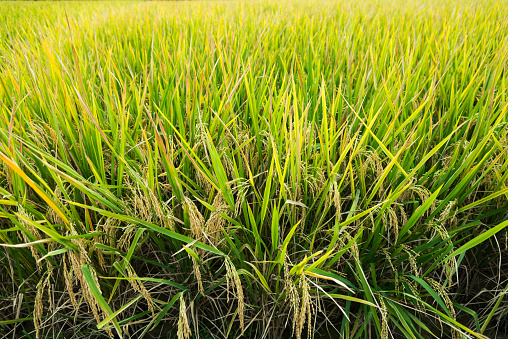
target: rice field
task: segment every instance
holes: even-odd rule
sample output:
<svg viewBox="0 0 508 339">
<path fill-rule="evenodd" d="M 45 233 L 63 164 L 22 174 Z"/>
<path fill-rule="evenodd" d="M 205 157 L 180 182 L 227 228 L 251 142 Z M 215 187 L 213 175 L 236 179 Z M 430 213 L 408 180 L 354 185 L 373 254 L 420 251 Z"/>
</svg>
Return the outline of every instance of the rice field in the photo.
<svg viewBox="0 0 508 339">
<path fill-rule="evenodd" d="M 1 2 L 0 16 L 0 336 L 6 338 L 267 338 L 345 338 L 507 338 L 508 324 L 508 164 L 508 3 L 503 1 L 443 0 L 313 0 L 256 1 L 128 2 Z"/>
</svg>

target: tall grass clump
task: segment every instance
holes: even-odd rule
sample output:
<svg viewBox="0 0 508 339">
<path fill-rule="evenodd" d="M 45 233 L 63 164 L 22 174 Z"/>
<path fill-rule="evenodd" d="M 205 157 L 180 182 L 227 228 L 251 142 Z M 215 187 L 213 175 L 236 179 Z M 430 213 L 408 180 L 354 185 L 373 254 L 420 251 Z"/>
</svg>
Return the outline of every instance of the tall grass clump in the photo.
<svg viewBox="0 0 508 339">
<path fill-rule="evenodd" d="M 495 338 L 507 332 L 508 194 L 508 5 L 502 1 L 432 1 L 428 0 L 292 1 L 242 2 L 108 2 L 2 3 L 0 12 L 0 334 L 8 338 L 290 338 Z"/>
</svg>

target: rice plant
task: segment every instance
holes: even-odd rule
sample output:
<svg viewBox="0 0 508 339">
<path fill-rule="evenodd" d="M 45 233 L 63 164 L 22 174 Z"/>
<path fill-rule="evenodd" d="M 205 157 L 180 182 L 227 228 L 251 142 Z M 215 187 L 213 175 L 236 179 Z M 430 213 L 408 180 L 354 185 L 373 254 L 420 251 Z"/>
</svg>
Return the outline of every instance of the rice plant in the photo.
<svg viewBox="0 0 508 339">
<path fill-rule="evenodd" d="M 264 1 L 246 2 L 4 2 L 0 8 L 0 334 L 8 338 L 348 338 L 495 338 L 507 334 L 507 292 L 508 214 L 508 3 L 501 1 L 446 0 Z"/>
</svg>

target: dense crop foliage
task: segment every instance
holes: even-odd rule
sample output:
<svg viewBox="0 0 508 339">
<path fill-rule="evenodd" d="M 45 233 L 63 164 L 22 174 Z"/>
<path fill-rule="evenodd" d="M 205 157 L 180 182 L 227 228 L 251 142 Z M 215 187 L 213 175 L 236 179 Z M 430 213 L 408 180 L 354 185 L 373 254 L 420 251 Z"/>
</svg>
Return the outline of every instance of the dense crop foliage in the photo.
<svg viewBox="0 0 508 339">
<path fill-rule="evenodd" d="M 70 338 L 88 337 L 247 338 L 444 338 L 495 337 L 505 331 L 508 305 L 503 297 L 507 289 L 508 163 L 508 4 L 498 1 L 326 1 L 290 2 L 153 2 L 3 3 L 0 8 L 0 332 L 7 337 Z"/>
</svg>

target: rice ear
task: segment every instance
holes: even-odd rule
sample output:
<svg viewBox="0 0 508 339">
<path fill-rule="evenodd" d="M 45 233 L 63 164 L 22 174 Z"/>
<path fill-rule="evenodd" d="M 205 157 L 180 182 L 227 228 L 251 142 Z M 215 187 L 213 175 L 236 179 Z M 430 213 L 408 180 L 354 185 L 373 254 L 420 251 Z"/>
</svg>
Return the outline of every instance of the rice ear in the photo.
<svg viewBox="0 0 508 339">
<path fill-rule="evenodd" d="M 189 324 L 187 315 L 187 311 L 184 297 L 184 293 L 181 293 L 180 298 L 180 305 L 178 323 L 178 329 L 177 333 L 178 339 L 190 339 L 190 338 L 192 334 Z"/>
</svg>

